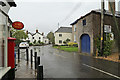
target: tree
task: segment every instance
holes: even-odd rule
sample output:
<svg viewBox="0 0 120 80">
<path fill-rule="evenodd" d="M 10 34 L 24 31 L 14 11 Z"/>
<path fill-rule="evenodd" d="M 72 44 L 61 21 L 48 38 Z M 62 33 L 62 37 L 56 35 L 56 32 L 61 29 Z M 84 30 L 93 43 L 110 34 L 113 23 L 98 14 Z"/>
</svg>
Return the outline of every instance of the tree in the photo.
<svg viewBox="0 0 120 80">
<path fill-rule="evenodd" d="M 15 32 L 14 32 L 12 36 L 13 37 L 20 40 L 25 39 L 29 36 L 23 31 L 25 30 L 19 30 Z"/>
<path fill-rule="evenodd" d="M 54 38 L 55 40 L 54 33 L 53 32 L 49 32 L 47 35 L 47 37 L 50 41 L 50 43 L 51 41 L 53 45 L 55 43 Z"/>
<path fill-rule="evenodd" d="M 16 41 L 15 42 L 17 46 L 22 40 L 27 38 L 29 36 L 23 31 L 25 30 L 19 30 L 15 31 L 12 35 L 12 37 L 16 38 Z"/>
</svg>

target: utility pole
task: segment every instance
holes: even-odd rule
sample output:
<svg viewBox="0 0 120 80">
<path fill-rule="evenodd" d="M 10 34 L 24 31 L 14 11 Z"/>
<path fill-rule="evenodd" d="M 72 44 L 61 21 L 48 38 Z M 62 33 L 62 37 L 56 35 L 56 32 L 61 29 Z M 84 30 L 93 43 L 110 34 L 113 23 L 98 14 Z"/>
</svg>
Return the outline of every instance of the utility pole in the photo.
<svg viewBox="0 0 120 80">
<path fill-rule="evenodd" d="M 101 3 L 101 47 L 100 45 L 101 53 L 101 57 L 103 55 L 104 45 L 104 0 L 102 0 Z"/>
<path fill-rule="evenodd" d="M 58 23 L 58 30 L 59 28 L 59 21 Z"/>
</svg>

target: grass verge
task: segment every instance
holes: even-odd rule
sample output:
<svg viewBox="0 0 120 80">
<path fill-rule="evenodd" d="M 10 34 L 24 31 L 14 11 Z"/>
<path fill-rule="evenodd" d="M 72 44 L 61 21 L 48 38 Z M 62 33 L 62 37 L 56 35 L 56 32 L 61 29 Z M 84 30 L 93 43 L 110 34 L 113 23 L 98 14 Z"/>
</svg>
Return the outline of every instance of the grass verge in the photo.
<svg viewBox="0 0 120 80">
<path fill-rule="evenodd" d="M 78 47 L 68 46 L 53 46 L 53 48 L 57 48 L 57 49 L 69 52 L 78 52 Z"/>
</svg>

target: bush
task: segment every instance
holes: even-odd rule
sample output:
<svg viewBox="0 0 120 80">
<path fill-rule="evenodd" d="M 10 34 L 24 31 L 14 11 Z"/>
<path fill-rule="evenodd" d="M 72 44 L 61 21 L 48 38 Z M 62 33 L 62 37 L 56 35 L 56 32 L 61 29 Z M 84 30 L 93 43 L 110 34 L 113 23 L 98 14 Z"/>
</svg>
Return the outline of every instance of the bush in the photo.
<svg viewBox="0 0 120 80">
<path fill-rule="evenodd" d="M 104 41 L 104 50 L 103 55 L 107 56 L 111 54 L 111 50 L 113 41 L 107 40 L 108 41 Z"/>
<path fill-rule="evenodd" d="M 101 53 L 100 47 L 101 39 L 100 41 L 100 36 L 95 39 L 94 39 L 96 46 L 98 50 L 98 53 L 100 53 L 99 56 L 102 56 L 100 55 L 105 56 L 107 56 L 111 54 L 111 50 L 113 41 L 110 40 L 110 35 L 108 33 L 106 37 L 106 34 L 104 34 L 104 40 L 105 38 L 104 45 L 103 55 Z"/>
<path fill-rule="evenodd" d="M 79 47 L 78 46 L 78 44 L 73 42 L 69 42 L 68 45 L 69 46 Z"/>
<path fill-rule="evenodd" d="M 29 46 L 32 46 L 34 44 L 30 43 L 29 42 Z"/>
<path fill-rule="evenodd" d="M 42 42 L 40 42 L 40 45 L 44 45 L 44 43 Z"/>
</svg>

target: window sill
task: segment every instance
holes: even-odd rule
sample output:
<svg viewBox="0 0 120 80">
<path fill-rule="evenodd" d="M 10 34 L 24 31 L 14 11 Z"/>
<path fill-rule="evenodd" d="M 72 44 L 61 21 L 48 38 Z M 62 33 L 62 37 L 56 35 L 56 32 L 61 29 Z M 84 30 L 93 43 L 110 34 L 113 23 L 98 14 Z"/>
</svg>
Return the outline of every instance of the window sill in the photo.
<svg viewBox="0 0 120 80">
<path fill-rule="evenodd" d="M 5 67 L 7 68 L 3 67 L 0 67 L 0 79 L 12 68 L 10 67 Z"/>
</svg>

